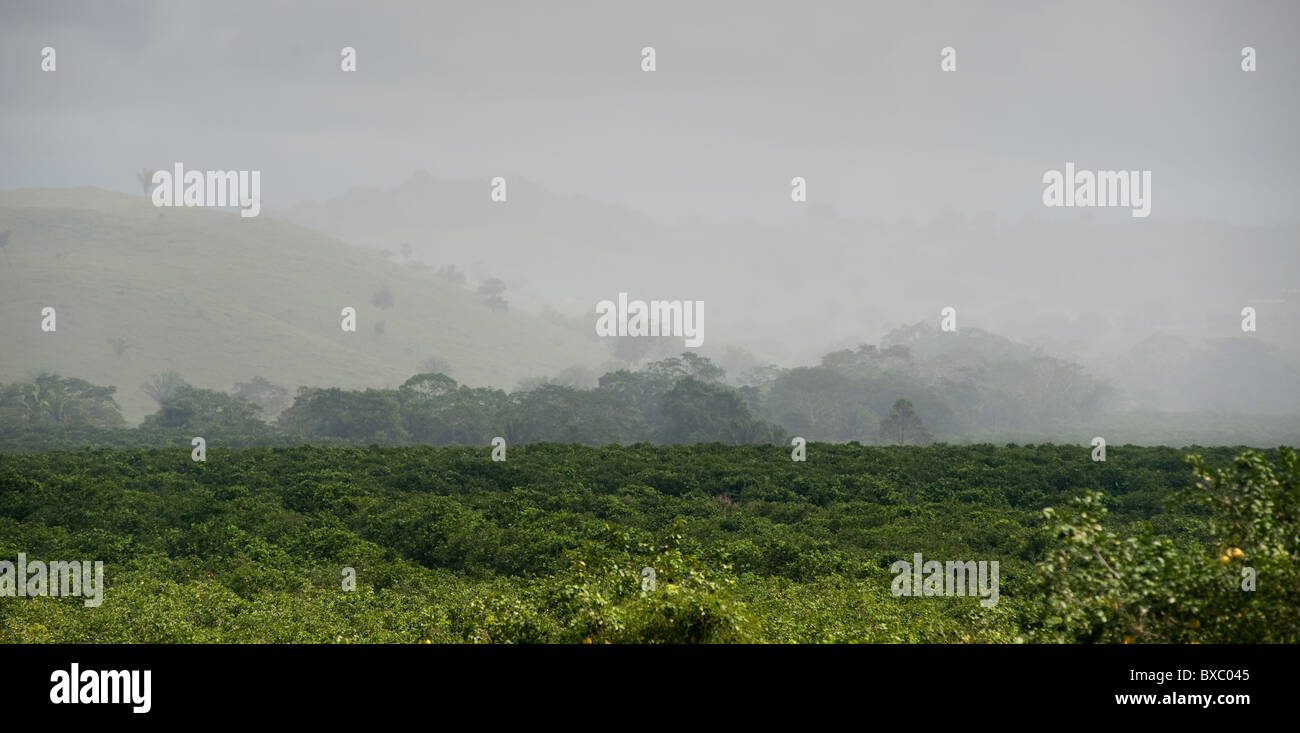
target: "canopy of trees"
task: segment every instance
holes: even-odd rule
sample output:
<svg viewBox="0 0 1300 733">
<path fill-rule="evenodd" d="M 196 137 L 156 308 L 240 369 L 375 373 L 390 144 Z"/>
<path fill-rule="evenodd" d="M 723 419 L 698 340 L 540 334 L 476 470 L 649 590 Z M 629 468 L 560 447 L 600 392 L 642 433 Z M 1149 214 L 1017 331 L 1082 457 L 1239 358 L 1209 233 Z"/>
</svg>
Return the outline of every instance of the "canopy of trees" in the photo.
<svg viewBox="0 0 1300 733">
<path fill-rule="evenodd" d="M 111 389 L 47 374 L 34 382 L 9 385 L 0 396 L 0 447 L 31 449 L 55 445 L 139 445 L 165 443 L 185 432 L 223 439 L 230 446 L 302 441 L 393 444 L 482 445 L 498 435 L 513 443 L 548 441 L 602 445 L 612 443 L 787 443 L 793 435 L 819 441 L 917 445 L 966 435 L 1033 427 L 1049 420 L 1082 421 L 1108 403 L 1110 389 L 1082 373 L 1075 365 L 1040 355 L 1028 348 L 973 329 L 959 335 L 939 333 L 929 326 L 916 326 L 891 333 L 880 347 L 867 345 L 826 354 L 818 366 L 784 369 L 762 365 L 747 370 L 743 382 L 733 382 L 718 364 L 693 352 L 599 375 L 575 366 L 552 378 L 529 379 L 513 392 L 463 385 L 447 375 L 443 360 L 425 359 L 425 370 L 396 389 L 347 390 L 334 387 L 301 387 L 291 400 L 287 389 L 260 378 L 236 385 L 231 395 L 194 388 L 173 372 L 158 374 L 142 387 L 160 406 L 135 432 L 93 433 L 122 424 Z"/>
</svg>

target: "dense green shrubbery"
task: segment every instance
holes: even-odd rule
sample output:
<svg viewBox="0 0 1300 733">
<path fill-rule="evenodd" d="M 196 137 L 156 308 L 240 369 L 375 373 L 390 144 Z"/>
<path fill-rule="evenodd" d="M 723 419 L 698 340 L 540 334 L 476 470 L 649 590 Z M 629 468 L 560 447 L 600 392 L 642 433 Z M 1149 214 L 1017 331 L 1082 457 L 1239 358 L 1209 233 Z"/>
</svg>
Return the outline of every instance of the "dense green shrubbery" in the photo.
<svg viewBox="0 0 1300 733">
<path fill-rule="evenodd" d="M 1300 639 L 1300 571 L 1295 563 L 1300 554 L 1300 461 L 1292 449 L 1279 449 L 1275 467 L 1260 452 L 1246 451 L 1227 468 L 1210 469 L 1199 455 L 1188 457 L 1198 477 L 1195 485 L 1180 494 L 1208 515 L 1208 542 L 1157 535 L 1149 525 L 1124 536 L 1105 526 L 1105 496 L 1094 491 L 1076 499 L 1066 511 L 1045 510 L 1058 542 L 1040 567 L 1043 590 L 1050 603 L 1043 618 L 1030 620 L 1044 638 L 1063 641 L 1142 642 L 1295 642 Z"/>
<path fill-rule="evenodd" d="M 584 446 L 542 443 L 512 448 L 507 462 L 491 462 L 488 449 L 278 447 L 240 450 L 210 448 L 205 464 L 190 461 L 189 448 L 0 455 L 0 558 L 104 560 L 108 585 L 103 606 L 85 609 L 77 598 L 0 598 L 0 642 L 106 641 L 665 642 L 1296 641 L 1297 467 L 1291 451 L 1233 456 L 1231 449 L 1209 449 L 1194 463 L 1205 489 L 1187 489 L 1195 478 L 1178 450 L 1112 446 L 1106 463 L 1093 463 L 1086 448 L 1048 446 L 887 448 L 810 444 L 807 463 L 792 462 L 787 449 L 767 446 Z M 999 560 L 1001 603 L 984 609 L 975 598 L 896 598 L 890 594 L 889 564 L 917 552 L 939 560 Z M 1258 590 L 1239 590 L 1242 565 L 1258 571 Z M 357 590 L 341 590 L 342 568 L 357 569 Z M 655 591 L 641 590 L 644 566 L 658 574 Z M 1179 491 L 1203 501 L 1164 509 Z"/>
</svg>

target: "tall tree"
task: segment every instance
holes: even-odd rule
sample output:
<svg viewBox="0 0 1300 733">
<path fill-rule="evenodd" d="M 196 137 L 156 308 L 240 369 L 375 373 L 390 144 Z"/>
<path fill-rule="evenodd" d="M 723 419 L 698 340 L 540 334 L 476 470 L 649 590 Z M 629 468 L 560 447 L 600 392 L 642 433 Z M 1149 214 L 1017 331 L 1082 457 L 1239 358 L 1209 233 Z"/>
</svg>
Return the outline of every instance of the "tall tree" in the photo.
<svg viewBox="0 0 1300 733">
<path fill-rule="evenodd" d="M 904 445 L 910 443 L 918 445 L 924 445 L 932 442 L 933 438 L 925 429 L 920 418 L 915 413 L 911 402 L 905 399 L 900 398 L 894 404 L 889 414 L 881 421 L 880 430 L 880 437 L 883 442 Z"/>
</svg>

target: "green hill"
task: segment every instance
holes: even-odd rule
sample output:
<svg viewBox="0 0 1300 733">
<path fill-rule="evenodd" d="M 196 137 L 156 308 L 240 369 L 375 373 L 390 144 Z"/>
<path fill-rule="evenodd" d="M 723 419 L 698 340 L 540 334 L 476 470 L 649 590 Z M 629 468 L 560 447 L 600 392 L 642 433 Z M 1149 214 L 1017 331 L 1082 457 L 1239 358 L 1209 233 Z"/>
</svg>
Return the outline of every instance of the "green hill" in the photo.
<svg viewBox="0 0 1300 733">
<path fill-rule="evenodd" d="M 137 420 L 155 408 L 139 387 L 150 375 L 172 370 L 197 386 L 225 390 L 258 374 L 293 390 L 298 386 L 378 387 L 399 384 L 431 356 L 444 361 L 451 375 L 470 384 L 511 387 L 524 377 L 553 373 L 575 364 L 594 366 L 603 358 L 597 342 L 520 312 L 491 310 L 467 289 L 435 278 L 428 269 L 400 263 L 267 214 L 245 219 L 233 211 L 151 207 L 146 198 L 86 188 L 0 191 L 0 232 L 11 231 L 0 264 L 0 382 L 21 379 L 34 370 L 47 369 L 118 387 L 118 399 L 128 420 Z M 345 305 L 357 308 L 357 332 L 347 334 L 340 329 L 340 312 Z M 41 331 L 41 310 L 48 305 L 57 309 L 57 332 Z M 392 304 L 382 308 L 371 300 L 386 288 Z"/>
</svg>

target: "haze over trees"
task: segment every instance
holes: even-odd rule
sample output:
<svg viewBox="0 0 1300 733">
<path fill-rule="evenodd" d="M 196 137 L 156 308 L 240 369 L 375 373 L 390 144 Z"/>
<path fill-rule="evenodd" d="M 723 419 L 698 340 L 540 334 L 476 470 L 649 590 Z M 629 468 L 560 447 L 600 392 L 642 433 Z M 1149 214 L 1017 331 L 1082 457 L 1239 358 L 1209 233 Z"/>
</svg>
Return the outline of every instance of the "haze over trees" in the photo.
<svg viewBox="0 0 1300 733">
<path fill-rule="evenodd" d="M 498 435 L 513 443 L 547 441 L 603 445 L 613 443 L 786 443 L 792 435 L 815 441 L 905 445 L 1027 437 L 1050 429 L 1054 440 L 1081 444 L 1092 438 L 1094 424 L 1121 442 L 1154 428 L 1187 444 L 1207 441 L 1199 436 L 1249 434 L 1248 428 L 1225 418 L 1198 424 L 1186 417 L 1133 417 L 1104 412 L 1116 403 L 1116 390 L 1068 362 L 1043 356 L 1034 349 L 973 329 L 959 338 L 919 325 L 890 333 L 880 344 L 826 353 L 818 365 L 788 369 L 762 364 L 734 378 L 710 358 L 690 352 L 600 374 L 577 366 L 522 381 L 513 391 L 467 385 L 447 375 L 448 361 L 431 357 L 423 361 L 428 371 L 409 377 L 397 388 L 351 390 L 338 387 L 298 387 L 295 392 L 264 377 L 237 383 L 229 394 L 191 386 L 176 372 L 155 373 L 141 388 L 156 404 L 136 435 L 123 427 L 114 436 L 79 433 L 80 439 L 115 445 L 152 444 L 161 430 L 194 431 L 204 429 L 241 445 L 300 440 L 370 441 L 384 444 L 483 445 Z M 10 426 L 10 446 L 31 446 L 51 425 L 108 427 L 109 423 L 68 416 L 52 423 L 29 419 Z M 1300 435 L 1300 424 L 1252 420 L 1259 435 Z M 120 416 L 111 386 L 95 392 L 103 410 Z M 12 395 L 45 388 L 33 382 L 17 382 L 7 388 Z M 750 362 L 733 354 L 728 357 L 742 365 Z"/>
<path fill-rule="evenodd" d="M 22 425 L 40 429 L 71 425 L 104 428 L 115 428 L 125 424 L 114 397 L 115 387 L 93 385 L 83 379 L 64 377 L 50 373 L 40 373 L 30 381 L 0 385 L 0 425 Z"/>
<path fill-rule="evenodd" d="M 916 415 L 910 402 L 900 398 L 893 406 L 889 414 L 880 423 L 880 438 L 882 442 L 899 445 L 924 445 L 932 442 L 933 438 L 925 429 L 920 418 Z"/>
<path fill-rule="evenodd" d="M 14 272 L 23 271 L 24 287 L 0 292 L 0 300 L 51 289 L 46 274 L 72 267 L 82 270 L 87 284 L 63 301 L 87 329 L 105 331 L 115 338 L 47 339 L 11 319 L 0 321 L 0 337 L 14 347 L 0 364 L 0 380 L 17 382 L 33 369 L 45 369 L 112 386 L 127 421 L 137 423 L 159 405 L 137 387 L 149 376 L 170 369 L 205 389 L 225 389 L 259 375 L 286 388 L 392 389 L 416 372 L 449 372 L 467 384 L 508 390 L 531 379 L 590 390 L 605 373 L 639 370 L 682 353 L 681 339 L 596 339 L 589 307 L 566 295 L 564 311 L 539 298 L 534 286 L 553 262 L 537 261 L 532 275 L 511 273 L 510 303 L 506 305 L 504 279 L 473 265 L 475 287 L 450 252 L 432 253 L 413 237 L 392 241 L 437 265 L 426 273 L 271 218 L 253 230 L 218 212 L 176 209 L 162 225 L 134 199 L 83 188 L 75 191 L 0 192 L 0 223 L 15 221 L 53 233 L 46 247 L 12 243 Z M 1300 352 L 1277 332 L 1201 338 L 1180 327 L 1152 333 L 1143 326 L 1115 330 L 1112 316 L 1097 315 L 1098 332 L 1127 333 L 1132 346 L 1076 339 L 1008 338 L 962 320 L 957 333 L 942 333 L 930 319 L 892 327 L 872 343 L 866 341 L 878 316 L 854 316 L 854 335 L 833 332 L 845 318 L 825 320 L 818 355 L 775 362 L 759 334 L 781 325 L 753 302 L 724 299 L 709 308 L 708 341 L 698 354 L 727 369 L 726 385 L 738 389 L 751 416 L 813 440 L 872 442 L 896 399 L 909 399 L 929 432 L 941 441 L 969 437 L 1083 440 L 1070 427 L 1147 424 L 1197 426 L 1178 440 L 1271 445 L 1295 433 L 1287 420 L 1300 421 Z M 335 319 L 343 298 L 360 308 L 358 333 L 342 335 Z M 1171 440 L 1174 428 L 1132 429 L 1129 440 Z M 763 324 L 738 331 L 727 323 L 739 307 Z M 170 272 L 203 271 L 203 282 L 178 286 Z M 79 299 L 90 292 L 113 295 L 112 308 Z M 1084 321 L 1059 321 L 1062 338 Z M 159 228 L 181 227 L 164 247 Z M 422 363 L 432 351 L 442 360 L 431 369 Z M 130 321 L 110 318 L 115 313 L 131 313 Z M 651 389 L 661 398 L 672 386 Z M 554 201 L 560 209 L 580 202 Z"/>
</svg>

